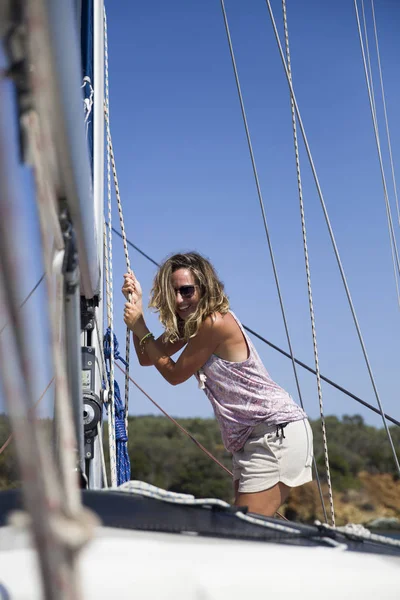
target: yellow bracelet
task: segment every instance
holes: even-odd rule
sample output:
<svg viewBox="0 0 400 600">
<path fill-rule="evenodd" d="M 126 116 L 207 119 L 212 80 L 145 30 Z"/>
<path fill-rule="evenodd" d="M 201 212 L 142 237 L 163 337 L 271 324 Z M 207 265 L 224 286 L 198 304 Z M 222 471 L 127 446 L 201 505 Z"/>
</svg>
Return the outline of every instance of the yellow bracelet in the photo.
<svg viewBox="0 0 400 600">
<path fill-rule="evenodd" d="M 140 340 L 139 345 L 141 348 L 141 352 L 144 353 L 144 345 L 146 341 L 154 340 L 155 339 L 153 334 L 150 332 L 149 332 Z"/>
</svg>

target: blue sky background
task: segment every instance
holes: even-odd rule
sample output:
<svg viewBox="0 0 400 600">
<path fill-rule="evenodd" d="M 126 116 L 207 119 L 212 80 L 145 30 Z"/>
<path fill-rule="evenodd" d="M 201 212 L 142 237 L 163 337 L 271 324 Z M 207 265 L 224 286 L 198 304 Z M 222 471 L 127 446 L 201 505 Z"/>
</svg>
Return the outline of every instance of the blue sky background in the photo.
<svg viewBox="0 0 400 600">
<path fill-rule="evenodd" d="M 158 262 L 174 251 L 198 250 L 211 259 L 225 285 L 234 311 L 244 323 L 287 351 L 287 344 L 268 252 L 219 2 L 206 0 L 200 3 L 172 0 L 155 2 L 107 2 L 109 46 L 111 126 L 128 238 Z M 398 392 L 400 314 L 396 294 L 381 179 L 369 107 L 353 3 L 343 0 L 329 3 L 312 0 L 302 2 L 287 1 L 294 86 L 324 195 L 385 411 L 400 419 Z M 265 2 L 228 0 L 226 5 L 247 114 L 294 351 L 298 359 L 313 365 L 313 355 L 292 139 L 289 93 Z M 376 404 L 306 157 L 301 147 L 302 171 L 321 372 L 372 404 Z M 400 163 L 400 113 L 399 43 L 400 5 L 394 0 L 382 0 L 375 5 L 395 166 Z M 170 387 L 153 368 L 141 368 L 133 357 L 130 374 L 173 416 L 212 416 L 211 406 L 193 379 L 180 386 Z M 35 212 L 21 200 L 21 236 L 31 239 L 21 299 L 41 275 Z M 273 378 L 298 399 L 291 362 L 255 339 L 255 344 Z M 362 414 L 368 423 L 380 426 L 382 420 L 340 393 L 323 384 L 325 414 Z M 124 347 L 123 300 L 120 289 L 125 268 L 121 239 L 114 237 L 115 323 L 119 341 Z M 385 167 L 397 237 L 399 232 L 390 173 L 370 15 L 370 2 L 366 4 Z M 25 313 L 33 339 L 45 340 L 46 326 L 42 314 L 45 303 L 43 287 Z M 311 419 L 319 415 L 315 377 L 299 369 L 304 405 Z M 131 249 L 131 263 L 147 298 L 156 267 Z M 158 414 L 147 399 L 131 388 L 130 414 Z M 47 384 L 50 372 L 43 349 L 36 354 L 40 373 L 37 392 Z M 271 3 L 282 34 L 281 3 L 276 0 Z M 148 323 L 155 333 L 162 332 L 156 316 L 149 314 Z M 29 197 L 29 175 L 23 172 L 23 189 Z M 116 210 L 113 224 L 118 227 Z M 45 414 L 49 400 L 42 405 Z"/>
</svg>

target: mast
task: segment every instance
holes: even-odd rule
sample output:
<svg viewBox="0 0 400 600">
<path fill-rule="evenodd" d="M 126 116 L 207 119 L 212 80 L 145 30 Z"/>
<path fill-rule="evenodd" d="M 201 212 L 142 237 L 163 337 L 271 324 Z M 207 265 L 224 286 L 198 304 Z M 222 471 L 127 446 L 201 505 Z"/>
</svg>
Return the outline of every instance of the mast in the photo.
<svg viewBox="0 0 400 600">
<path fill-rule="evenodd" d="M 82 83 L 85 99 L 85 114 L 87 141 L 91 162 L 93 189 L 93 197 L 92 202 L 97 243 L 97 256 L 100 272 L 100 282 L 102 282 L 103 264 L 104 183 L 104 0 L 78 0 L 77 4 L 80 29 L 82 64 Z M 91 489 L 103 487 L 100 439 L 98 435 L 99 427 L 102 432 L 102 417 L 103 395 L 101 371 L 102 367 L 102 350 L 101 345 L 103 337 L 103 304 L 101 284 L 95 299 L 82 298 L 81 311 L 83 328 L 81 336 L 82 371 L 84 415 L 84 443 L 85 471 Z"/>
</svg>

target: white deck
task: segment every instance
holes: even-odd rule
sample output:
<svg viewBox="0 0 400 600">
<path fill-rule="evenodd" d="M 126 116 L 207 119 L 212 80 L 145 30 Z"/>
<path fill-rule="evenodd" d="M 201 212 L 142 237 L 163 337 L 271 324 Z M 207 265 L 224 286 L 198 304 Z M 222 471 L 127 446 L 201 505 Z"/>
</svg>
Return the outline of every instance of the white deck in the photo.
<svg viewBox="0 0 400 600">
<path fill-rule="evenodd" d="M 337 548 L 297 547 L 261 542 L 252 542 L 148 532 L 128 531 L 109 528 L 99 528 L 94 539 L 82 553 L 82 578 L 84 589 L 83 598 L 87 600 L 108 598 L 150 600 L 239 600 L 250 598 L 326 600 L 365 600 L 381 598 L 387 600 L 399 600 L 400 558 L 361 553 L 347 552 Z M 37 600 L 42 599 L 34 552 L 28 547 L 27 534 L 4 526 L 0 531 L 0 582 L 12 600 Z M 6 598 L 0 584 L 0 599 Z"/>
</svg>

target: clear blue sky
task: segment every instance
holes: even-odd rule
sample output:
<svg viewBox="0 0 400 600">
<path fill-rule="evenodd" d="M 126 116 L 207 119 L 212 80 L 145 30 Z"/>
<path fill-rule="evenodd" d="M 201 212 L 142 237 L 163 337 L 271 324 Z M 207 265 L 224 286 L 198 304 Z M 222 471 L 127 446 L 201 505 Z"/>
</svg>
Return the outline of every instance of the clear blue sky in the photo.
<svg viewBox="0 0 400 600">
<path fill-rule="evenodd" d="M 127 232 L 130 240 L 159 262 L 171 252 L 196 249 L 213 261 L 226 287 L 234 311 L 244 323 L 286 350 L 287 346 L 244 130 L 219 1 L 190 2 L 179 0 L 144 2 L 107 2 L 109 43 L 111 124 Z M 330 2 L 288 0 L 288 13 L 294 83 L 300 109 L 385 411 L 400 419 L 398 392 L 400 312 L 397 303 L 381 179 L 367 95 L 353 3 L 346 0 Z M 265 2 L 258 0 L 227 0 L 226 5 L 248 119 L 295 356 L 312 365 L 313 359 L 292 139 L 289 94 Z M 321 372 L 374 405 L 375 400 L 352 321 L 306 157 L 302 147 L 302 169 Z M 395 165 L 400 165 L 400 115 L 399 41 L 400 5 L 394 0 L 383 0 L 375 3 Z M 153 368 L 140 368 L 133 358 L 131 375 L 174 416 L 212 416 L 211 407 L 194 380 L 171 388 Z M 255 344 L 273 378 L 298 398 L 290 361 L 255 340 Z M 382 420 L 348 398 L 324 385 L 325 414 L 362 414 L 368 423 L 380 426 Z M 114 237 L 115 322 L 120 344 L 124 347 L 123 300 L 119 290 L 125 268 L 121 241 Z M 319 415 L 315 378 L 299 369 L 305 408 L 312 419 Z M 147 297 L 156 268 L 131 249 L 131 263 Z M 157 413 L 148 400 L 132 387 L 130 400 L 131 414 Z M 380 120 L 381 137 L 390 197 L 394 199 L 383 124 Z M 383 118 L 372 33 L 369 26 L 379 116 Z M 276 0 L 271 3 L 281 30 L 281 2 Z M 27 293 L 34 280 L 41 270 L 35 266 L 27 277 Z M 147 322 L 156 333 L 161 331 L 155 315 L 150 315 Z M 397 239 L 400 226 L 395 218 Z M 113 224 L 118 227 L 116 210 Z"/>
</svg>

